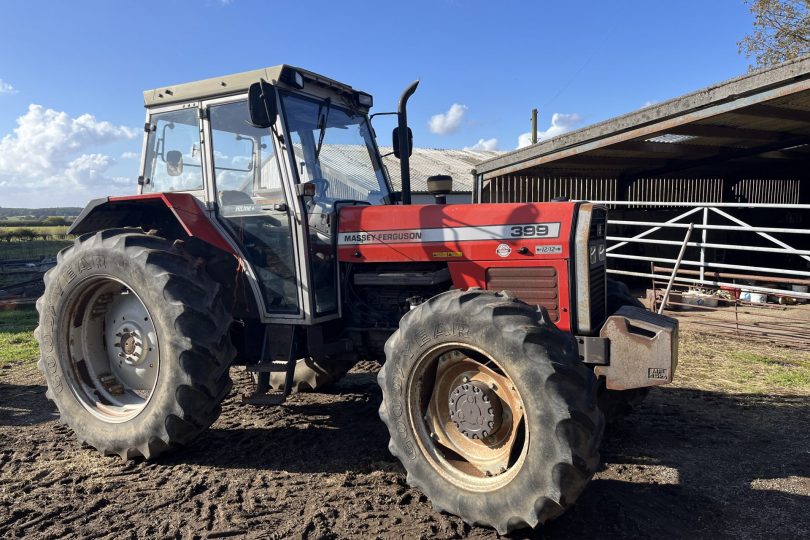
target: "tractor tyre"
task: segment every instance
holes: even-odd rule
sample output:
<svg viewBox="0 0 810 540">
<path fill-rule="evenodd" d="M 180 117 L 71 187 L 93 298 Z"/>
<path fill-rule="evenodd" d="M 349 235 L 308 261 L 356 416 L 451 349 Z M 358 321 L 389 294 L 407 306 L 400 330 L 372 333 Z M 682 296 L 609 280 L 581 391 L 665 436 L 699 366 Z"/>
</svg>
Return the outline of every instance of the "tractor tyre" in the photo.
<svg viewBox="0 0 810 540">
<path fill-rule="evenodd" d="M 389 451 L 401 461 L 407 472 L 407 482 L 427 495 L 436 510 L 454 513 L 470 524 L 491 526 L 502 535 L 519 528 L 534 527 L 560 514 L 576 500 L 597 468 L 604 421 L 596 401 L 596 376 L 579 360 L 575 338 L 555 328 L 546 311 L 524 303 L 509 294 L 474 289 L 467 291 L 454 290 L 437 295 L 406 314 L 386 344 L 386 360 L 377 378 L 384 394 L 379 412 L 390 433 Z"/>
<path fill-rule="evenodd" d="M 325 389 L 341 380 L 356 362 L 355 356 L 335 357 L 316 358 L 310 357 L 299 359 L 296 364 L 292 389 L 293 392 L 313 392 Z M 286 374 L 282 372 L 271 372 L 270 377 L 270 387 L 276 390 L 284 388 Z"/>
<path fill-rule="evenodd" d="M 620 425 L 625 417 L 641 404 L 649 392 L 649 387 L 626 390 L 608 390 L 605 386 L 604 380 L 601 380 L 599 386 L 599 405 L 603 412 L 607 423 L 616 426 Z M 606 286 L 607 308 L 607 315 L 611 316 L 623 306 L 632 306 L 646 309 L 644 305 L 630 293 L 629 289 L 624 283 L 608 278 Z"/>
<path fill-rule="evenodd" d="M 88 444 L 106 455 L 117 455 L 126 460 L 138 457 L 151 459 L 175 446 L 188 443 L 217 419 L 221 410 L 220 404 L 231 388 L 228 369 L 236 352 L 228 334 L 232 319 L 220 298 L 220 286 L 182 250 L 182 244 L 144 233 L 139 229 L 111 229 L 81 236 L 58 254 L 57 265 L 45 274 L 45 293 L 37 302 L 40 323 L 35 333 L 42 354 L 38 366 L 43 371 L 48 387 L 46 395 L 59 409 L 61 421 L 73 429 L 80 442 Z"/>
</svg>

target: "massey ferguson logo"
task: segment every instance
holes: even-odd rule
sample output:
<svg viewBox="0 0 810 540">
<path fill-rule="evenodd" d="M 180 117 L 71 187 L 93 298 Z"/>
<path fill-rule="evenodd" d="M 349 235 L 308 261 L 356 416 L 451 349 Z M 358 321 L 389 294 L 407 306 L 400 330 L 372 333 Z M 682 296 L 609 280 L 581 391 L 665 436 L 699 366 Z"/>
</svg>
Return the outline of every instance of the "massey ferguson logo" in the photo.
<svg viewBox="0 0 810 540">
<path fill-rule="evenodd" d="M 511 254 L 512 250 L 510 246 L 507 244 L 503 243 L 498 246 L 496 250 L 496 254 L 503 258 L 507 257 Z"/>
<path fill-rule="evenodd" d="M 373 231 L 356 231 L 340 233 L 338 240 L 339 245 L 353 245 L 379 243 L 401 243 L 436 242 L 440 243 L 449 242 L 499 240 L 522 238 L 558 238 L 560 233 L 560 222 L 541 223 L 510 225 L 495 225 L 473 226 L 426 229 L 408 229 Z"/>
<path fill-rule="evenodd" d="M 387 232 L 381 233 L 365 232 L 363 233 L 344 233 L 341 238 L 341 243 L 348 244 L 354 243 L 358 244 L 378 242 L 382 242 L 386 243 L 407 241 L 409 242 L 422 240 L 422 232 Z"/>
</svg>

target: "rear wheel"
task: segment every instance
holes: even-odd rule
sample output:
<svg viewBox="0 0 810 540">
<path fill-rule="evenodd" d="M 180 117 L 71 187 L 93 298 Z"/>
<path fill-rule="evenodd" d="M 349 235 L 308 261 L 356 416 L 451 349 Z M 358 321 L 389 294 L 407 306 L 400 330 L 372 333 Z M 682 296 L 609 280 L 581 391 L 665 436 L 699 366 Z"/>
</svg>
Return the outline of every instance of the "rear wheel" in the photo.
<svg viewBox="0 0 810 540">
<path fill-rule="evenodd" d="M 294 375 L 292 390 L 296 392 L 309 392 L 322 390 L 338 382 L 351 369 L 355 362 L 354 357 L 332 357 L 316 358 L 308 357 L 297 360 Z M 270 376 L 270 386 L 274 389 L 280 389 L 284 386 L 286 374 L 281 372 L 272 372 Z"/>
<path fill-rule="evenodd" d="M 649 393 L 649 387 L 626 390 L 609 390 L 605 388 L 604 381 L 600 381 L 599 392 L 599 405 L 603 412 L 606 420 L 609 424 L 620 425 L 624 418 L 640 405 Z M 607 315 L 611 316 L 624 306 L 632 306 L 646 309 L 644 305 L 630 293 L 629 289 L 624 283 L 608 278 L 606 286 Z"/>
<path fill-rule="evenodd" d="M 36 302 L 41 320 L 35 333 L 41 349 L 40 369 L 44 372 L 48 386 L 47 397 L 57 405 L 62 421 L 72 428 L 80 440 L 107 454 L 116 454 L 125 459 L 141 456 L 151 459 L 174 445 L 188 443 L 219 416 L 220 403 L 232 386 L 227 371 L 235 352 L 227 333 L 232 320 L 220 301 L 219 286 L 199 267 L 192 264 L 167 240 L 125 228 L 84 235 L 59 254 L 57 265 L 45 275 L 46 293 Z"/>
<path fill-rule="evenodd" d="M 473 290 L 442 293 L 405 315 L 397 332 L 386 342 L 386 361 L 377 377 L 384 394 L 379 414 L 390 431 L 389 450 L 403 462 L 409 483 L 425 492 L 438 510 L 460 515 L 467 523 L 492 526 L 503 534 L 522 527 L 533 527 L 563 512 L 579 495 L 599 464 L 598 448 L 604 423 L 596 402 L 594 374 L 579 361 L 573 337 L 558 330 L 544 313 L 504 293 Z"/>
</svg>

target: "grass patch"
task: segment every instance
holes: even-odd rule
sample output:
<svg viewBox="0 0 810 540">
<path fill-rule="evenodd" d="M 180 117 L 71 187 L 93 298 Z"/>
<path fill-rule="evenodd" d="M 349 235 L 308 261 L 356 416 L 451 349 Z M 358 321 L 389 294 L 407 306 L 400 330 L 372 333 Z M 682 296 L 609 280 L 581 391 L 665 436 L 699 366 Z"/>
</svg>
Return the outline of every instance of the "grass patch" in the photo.
<svg viewBox="0 0 810 540">
<path fill-rule="evenodd" d="M 33 330 L 37 327 L 38 316 L 34 306 L 21 306 L 13 310 L 0 310 L 0 365 L 13 362 L 32 362 L 39 358 L 39 351 L 38 346 L 33 336 Z"/>
<path fill-rule="evenodd" d="M 674 385 L 728 393 L 753 394 L 789 394 L 810 395 L 810 352 L 804 350 L 773 346 L 759 342 L 732 339 L 708 334 L 688 332 L 681 332 L 679 363 L 675 376 Z"/>
</svg>

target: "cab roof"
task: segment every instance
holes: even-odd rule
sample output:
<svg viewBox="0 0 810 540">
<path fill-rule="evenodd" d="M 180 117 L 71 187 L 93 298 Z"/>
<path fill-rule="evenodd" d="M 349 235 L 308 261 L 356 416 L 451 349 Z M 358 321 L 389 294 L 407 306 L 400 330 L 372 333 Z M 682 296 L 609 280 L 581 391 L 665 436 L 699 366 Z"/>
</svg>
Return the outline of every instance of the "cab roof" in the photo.
<svg viewBox="0 0 810 540">
<path fill-rule="evenodd" d="M 321 87 L 328 87 L 343 93 L 352 94 L 355 90 L 350 86 L 318 74 L 293 66 L 282 64 L 275 66 L 186 83 L 166 86 L 144 91 L 144 102 L 146 107 L 152 107 L 186 101 L 219 97 L 246 92 L 252 84 L 262 79 L 280 87 L 297 88 L 287 82 L 293 80 L 295 71 L 303 76 L 305 83 L 313 83 Z"/>
</svg>

